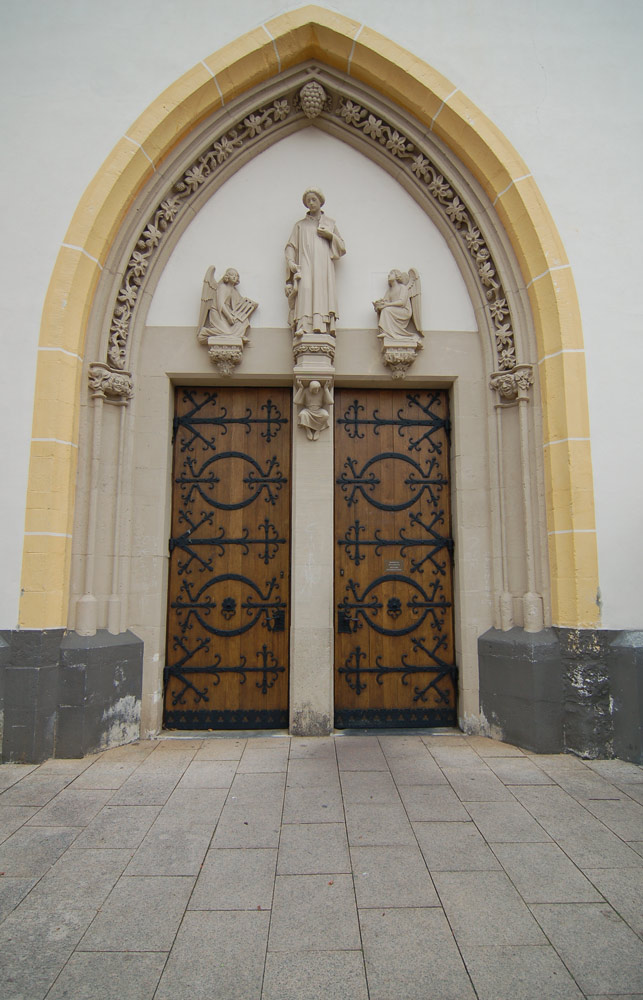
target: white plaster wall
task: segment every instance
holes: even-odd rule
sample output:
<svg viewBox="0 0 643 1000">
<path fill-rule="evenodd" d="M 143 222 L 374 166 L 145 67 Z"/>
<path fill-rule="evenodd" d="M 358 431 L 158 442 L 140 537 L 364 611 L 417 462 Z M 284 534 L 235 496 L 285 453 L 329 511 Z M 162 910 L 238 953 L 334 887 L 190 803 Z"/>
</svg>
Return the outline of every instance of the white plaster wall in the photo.
<svg viewBox="0 0 643 1000">
<path fill-rule="evenodd" d="M 294 223 L 306 214 L 301 197 L 307 186 L 321 186 L 327 201 L 323 210 L 335 219 L 348 251 L 336 264 L 339 328 L 376 328 L 376 316 L 371 302 L 385 294 L 389 269 L 417 267 L 422 281 L 422 323 L 426 330 L 477 330 L 477 325 L 465 284 L 443 237 L 410 196 L 385 171 L 351 147 L 312 126 L 286 138 L 238 171 L 209 201 L 181 237 L 166 266 L 154 294 L 147 319 L 149 326 L 197 326 L 203 277 L 209 265 L 214 264 L 220 279 L 229 265 L 238 268 L 241 276 L 240 291 L 260 304 L 252 319 L 252 327 L 287 327 L 288 308 L 284 293 L 285 273 L 284 249 Z"/>
<path fill-rule="evenodd" d="M 638 243 L 642 214 L 640 184 L 643 63 L 639 53 L 643 24 L 641 0 L 497 0 L 475 4 L 468 0 L 342 0 L 331 7 L 380 31 L 430 63 L 476 103 L 517 148 L 538 183 L 567 249 L 579 292 L 587 354 L 604 626 L 642 627 L 640 567 L 643 563 L 642 464 L 631 459 L 641 451 L 643 407 L 639 385 L 643 361 L 643 321 Z M 213 4 L 211 0 L 140 0 L 111 0 L 108 5 L 70 0 L 24 0 L 0 5 L 1 173 L 4 239 L 0 243 L 0 327 L 3 343 L 1 410 L 3 434 L 0 504 L 4 516 L 0 542 L 0 627 L 16 625 L 35 361 L 40 315 L 57 251 L 81 194 L 109 151 L 139 113 L 170 83 L 210 52 L 289 7 L 267 0 L 238 0 L 233 4 Z"/>
</svg>

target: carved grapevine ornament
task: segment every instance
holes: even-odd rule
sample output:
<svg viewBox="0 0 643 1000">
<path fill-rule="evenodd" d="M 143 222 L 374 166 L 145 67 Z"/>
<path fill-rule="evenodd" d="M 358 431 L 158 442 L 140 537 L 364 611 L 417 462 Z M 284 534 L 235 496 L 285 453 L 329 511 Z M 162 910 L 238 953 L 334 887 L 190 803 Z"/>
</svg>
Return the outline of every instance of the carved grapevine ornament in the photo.
<svg viewBox="0 0 643 1000">
<path fill-rule="evenodd" d="M 300 116 L 312 119 L 326 114 L 347 129 L 360 134 L 366 142 L 376 145 L 400 167 L 417 179 L 464 244 L 474 264 L 494 329 L 498 371 L 511 371 L 516 365 L 515 341 L 509 306 L 492 254 L 468 207 L 452 184 L 426 155 L 398 129 L 367 107 L 322 87 L 318 80 L 310 80 L 294 92 L 248 114 L 208 144 L 171 188 L 149 217 L 142 229 L 128 260 L 112 314 L 106 362 L 113 369 L 125 369 L 129 336 L 134 311 L 153 261 L 176 221 L 185 211 L 194 197 L 213 179 L 223 164 L 239 156 L 242 150 L 271 128 Z"/>
</svg>

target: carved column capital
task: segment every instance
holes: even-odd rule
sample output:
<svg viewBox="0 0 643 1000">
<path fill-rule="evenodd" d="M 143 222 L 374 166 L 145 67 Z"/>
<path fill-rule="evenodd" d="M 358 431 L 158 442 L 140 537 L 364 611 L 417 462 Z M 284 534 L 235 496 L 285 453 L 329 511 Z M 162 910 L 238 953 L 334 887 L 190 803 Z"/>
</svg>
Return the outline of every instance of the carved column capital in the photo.
<svg viewBox="0 0 643 1000">
<path fill-rule="evenodd" d="M 533 365 L 529 364 L 519 364 L 509 371 L 495 372 L 491 374 L 489 384 L 491 389 L 497 392 L 499 399 L 497 405 L 504 406 L 512 405 L 522 400 L 528 401 L 530 390 L 534 383 Z"/>
<path fill-rule="evenodd" d="M 116 370 L 101 362 L 90 363 L 88 374 L 90 391 L 93 397 L 101 397 L 107 402 L 122 404 L 127 404 L 134 394 L 131 372 Z"/>
</svg>

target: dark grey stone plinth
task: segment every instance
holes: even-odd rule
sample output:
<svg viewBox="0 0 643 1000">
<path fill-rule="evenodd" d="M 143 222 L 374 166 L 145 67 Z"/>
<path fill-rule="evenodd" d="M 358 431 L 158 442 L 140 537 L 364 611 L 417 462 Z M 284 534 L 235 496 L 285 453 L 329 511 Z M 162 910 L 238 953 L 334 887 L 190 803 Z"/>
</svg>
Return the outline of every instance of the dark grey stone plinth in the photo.
<svg viewBox="0 0 643 1000">
<path fill-rule="evenodd" d="M 58 723 L 56 741 L 56 757 L 79 756 L 100 748 L 130 742 L 139 737 L 142 678 L 143 643 L 130 631 L 115 636 L 105 630 L 100 630 L 94 637 L 83 637 L 71 632 L 63 638 L 60 649 L 58 701 Z"/>
<path fill-rule="evenodd" d="M 58 675 L 58 654 L 64 630 L 57 629 L 48 631 L 18 631 L 2 635 L 9 648 L 4 668 L 4 694 L 3 761 L 38 763 L 54 755 Z"/>
<path fill-rule="evenodd" d="M 505 632 L 491 629 L 478 640 L 481 711 L 496 733 L 505 740 L 536 752 L 561 752 L 563 738 L 562 713 L 563 687 L 558 640 L 552 628 L 531 634 L 517 627 Z"/>
<path fill-rule="evenodd" d="M 571 752 L 586 758 L 608 758 L 614 756 L 638 763 L 642 763 L 643 685 L 643 631 L 547 629 L 533 635 L 515 628 L 505 633 L 491 629 L 479 639 L 480 703 L 482 711 L 497 737 L 537 752 Z"/>
<path fill-rule="evenodd" d="M 611 643 L 615 635 L 613 631 L 584 629 L 556 629 L 559 642 L 564 688 L 563 721 L 563 737 L 565 749 L 587 758 L 613 756 L 613 720 L 609 663 Z"/>
<path fill-rule="evenodd" d="M 142 678 L 143 643 L 131 631 L 115 636 L 102 629 L 94 637 L 82 637 L 60 629 L 48 631 L 31 630 L 0 633 L 0 692 L 4 691 L 4 723 L 2 735 L 2 761 L 38 763 L 50 757 L 79 757 L 96 750 L 129 742 L 139 737 Z"/>
<path fill-rule="evenodd" d="M 614 753 L 617 757 L 643 765 L 643 631 L 626 631 L 620 633 L 611 644 L 609 661 L 610 679 L 614 722 L 613 731 L 613 745 Z"/>
</svg>

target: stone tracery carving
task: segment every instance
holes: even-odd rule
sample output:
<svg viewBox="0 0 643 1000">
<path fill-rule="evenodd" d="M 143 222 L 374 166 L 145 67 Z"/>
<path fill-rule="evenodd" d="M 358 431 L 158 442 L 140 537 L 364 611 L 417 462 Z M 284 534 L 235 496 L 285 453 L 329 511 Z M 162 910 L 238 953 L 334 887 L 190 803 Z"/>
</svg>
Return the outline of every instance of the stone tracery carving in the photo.
<svg viewBox="0 0 643 1000">
<path fill-rule="evenodd" d="M 332 380 L 328 378 L 321 381 L 313 379 L 306 382 L 301 378 L 297 378 L 294 402 L 299 408 L 298 421 L 299 426 L 304 427 L 309 440 L 317 440 L 321 431 L 327 429 L 330 424 L 330 414 L 327 407 L 333 405 Z"/>
<path fill-rule="evenodd" d="M 204 278 L 197 335 L 198 342 L 208 346 L 211 360 L 222 375 L 230 375 L 234 369 L 241 361 L 244 347 L 247 342 L 251 316 L 259 304 L 241 295 L 237 287 L 240 281 L 238 270 L 229 267 L 220 281 L 215 280 L 215 266 L 210 266 Z"/>
<path fill-rule="evenodd" d="M 379 338 L 381 342 L 383 362 L 391 368 L 393 378 L 403 378 L 408 368 L 414 361 L 418 351 L 422 349 L 421 286 L 419 275 L 415 269 L 409 269 L 409 273 L 394 269 L 389 272 L 387 291 L 383 297 L 374 301 L 373 305 L 378 317 Z"/>
<path fill-rule="evenodd" d="M 107 354 L 108 365 L 114 369 L 125 369 L 128 341 L 134 311 L 151 264 L 177 219 L 182 216 L 192 200 L 229 160 L 244 153 L 248 146 L 276 126 L 287 125 L 298 115 L 302 118 L 328 116 L 348 130 L 361 133 L 365 141 L 375 145 L 411 178 L 420 182 L 453 230 L 463 241 L 475 267 L 477 279 L 486 298 L 488 312 L 495 334 L 498 371 L 511 371 L 516 364 L 516 349 L 509 304 L 492 254 L 473 214 L 454 185 L 432 161 L 429 150 L 412 141 L 364 103 L 359 103 L 341 93 L 341 81 L 324 79 L 324 88 L 317 78 L 318 69 L 314 67 L 308 71 L 314 78 L 289 90 L 286 81 L 282 97 L 240 118 L 234 126 L 226 129 L 200 153 L 167 192 L 142 228 L 128 260 L 112 313 Z M 318 110 L 322 95 L 321 90 L 325 96 L 322 111 Z"/>
</svg>

